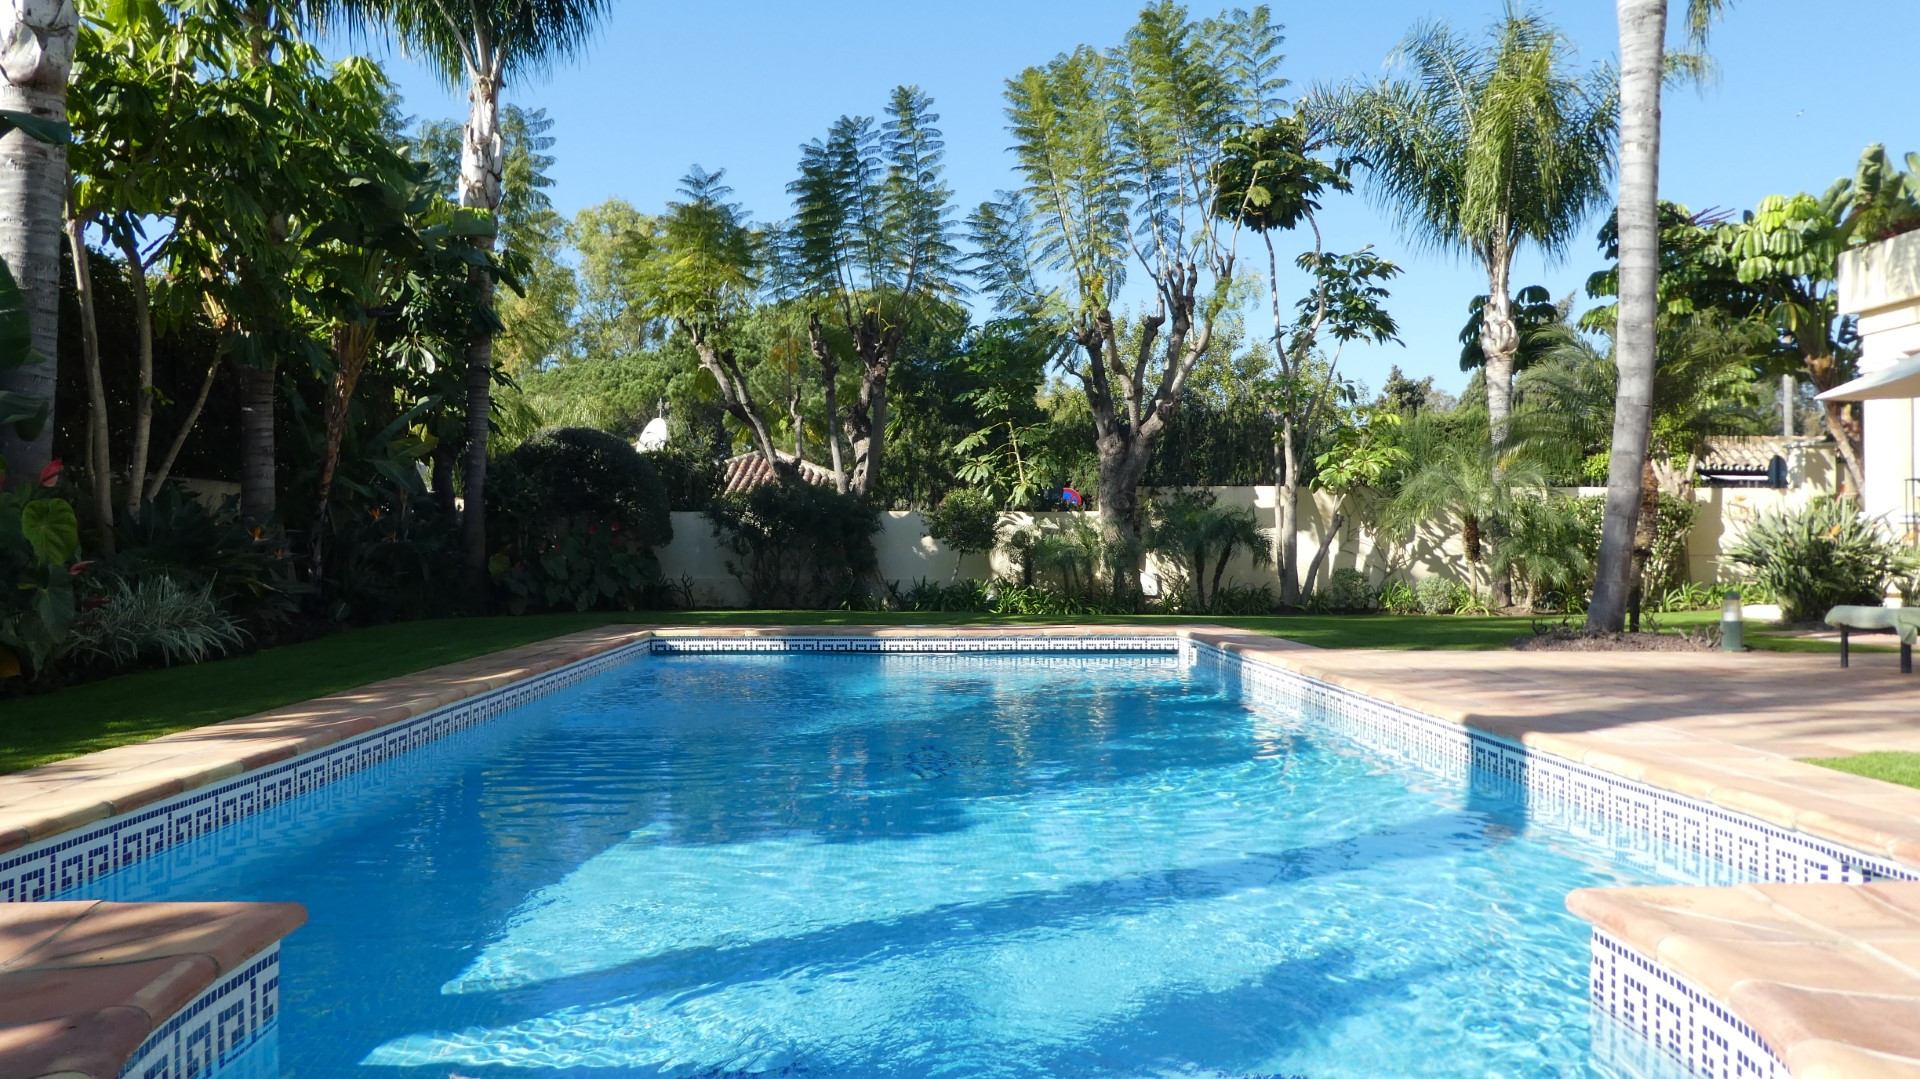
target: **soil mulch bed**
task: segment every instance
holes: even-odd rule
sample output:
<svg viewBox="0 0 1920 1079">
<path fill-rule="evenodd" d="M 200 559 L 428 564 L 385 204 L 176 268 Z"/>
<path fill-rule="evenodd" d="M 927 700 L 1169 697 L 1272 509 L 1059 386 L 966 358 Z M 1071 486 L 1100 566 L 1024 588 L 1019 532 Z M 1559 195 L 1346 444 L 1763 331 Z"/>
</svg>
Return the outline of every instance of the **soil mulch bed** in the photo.
<svg viewBox="0 0 1920 1079">
<path fill-rule="evenodd" d="M 1637 633 L 1591 634 L 1564 627 L 1556 627 L 1514 640 L 1512 648 L 1524 651 L 1627 652 L 1703 652 L 1719 650 L 1720 644 L 1717 633 Z"/>
</svg>

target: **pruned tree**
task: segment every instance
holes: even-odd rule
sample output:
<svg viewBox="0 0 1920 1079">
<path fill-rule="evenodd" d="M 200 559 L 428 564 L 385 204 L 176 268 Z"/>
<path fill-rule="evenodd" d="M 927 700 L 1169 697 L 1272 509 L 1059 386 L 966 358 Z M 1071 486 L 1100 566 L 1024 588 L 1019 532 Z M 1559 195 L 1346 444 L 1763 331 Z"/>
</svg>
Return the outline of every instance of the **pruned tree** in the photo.
<svg viewBox="0 0 1920 1079">
<path fill-rule="evenodd" d="M 733 191 L 723 183 L 724 170 L 708 172 L 696 165 L 682 180 L 682 200 L 670 202 L 643 254 L 630 253 L 642 303 L 651 316 L 667 320 L 691 347 L 702 369 L 713 378 L 722 407 L 748 430 L 756 449 L 775 470 L 785 467 L 776 450 L 771 429 L 748 384 L 753 355 L 744 346 L 743 324 L 752 311 L 763 280 L 765 245 L 739 205 L 728 200 Z"/>
<path fill-rule="evenodd" d="M 823 138 L 803 147 L 799 176 L 788 187 L 795 200 L 794 217 L 779 233 L 780 292 L 808 306 L 807 337 L 826 395 L 828 439 L 839 489 L 871 495 L 880 483 L 887 426 L 889 374 L 916 324 L 938 316 L 937 307 L 964 293 L 954 236 L 952 196 L 943 176 L 944 144 L 930 98 L 916 86 L 895 88 L 882 120 L 843 115 Z M 843 355 L 858 372 L 858 390 L 842 414 L 837 388 Z M 851 456 L 850 470 L 842 460 L 838 434 L 843 426 Z"/>
<path fill-rule="evenodd" d="M 1005 95 L 1022 186 L 976 212 L 968 221 L 982 254 L 983 277 L 1005 308 L 1052 317 L 1073 346 L 1063 366 L 1083 387 L 1092 415 L 1098 459 L 1098 510 L 1111 549 L 1123 553 L 1116 593 L 1132 594 L 1140 537 L 1139 487 L 1156 444 L 1200 360 L 1208 353 L 1236 275 L 1239 220 L 1216 212 L 1223 197 L 1254 186 L 1231 166 L 1229 145 L 1241 132 L 1273 121 L 1278 115 L 1280 29 L 1264 7 L 1198 22 L 1173 3 L 1145 8 L 1120 45 L 1103 52 L 1084 46 L 1010 79 Z M 1145 278 L 1150 307 L 1130 321 L 1118 312 L 1131 270 Z"/>
</svg>

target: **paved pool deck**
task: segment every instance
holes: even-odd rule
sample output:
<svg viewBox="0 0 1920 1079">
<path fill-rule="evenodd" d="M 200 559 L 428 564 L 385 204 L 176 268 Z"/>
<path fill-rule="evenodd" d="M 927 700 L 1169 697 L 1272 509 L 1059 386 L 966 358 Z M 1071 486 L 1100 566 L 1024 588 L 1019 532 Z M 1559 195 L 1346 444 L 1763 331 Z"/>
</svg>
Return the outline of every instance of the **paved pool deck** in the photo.
<svg viewBox="0 0 1920 1079">
<path fill-rule="evenodd" d="M 1214 627 L 1017 626 L 745 627 L 685 629 L 623 626 L 574 634 L 222 723 L 0 777 L 0 854 L 419 715 L 657 634 L 700 637 L 851 636 L 955 638 L 1180 635 L 1585 764 L 1898 861 L 1920 872 L 1920 791 L 1802 764 L 1796 758 L 1890 749 L 1920 750 L 1920 676 L 1898 675 L 1895 654 L 1861 652 L 1845 671 L 1834 656 L 1763 653 L 1421 652 L 1315 649 L 1263 635 Z M 1920 1034 L 1878 1039 L 1847 1016 L 1896 1016 L 1902 1031 L 1920 1030 L 1920 952 L 1889 951 L 1847 919 L 1777 918 L 1763 925 L 1785 952 L 1714 951 L 1711 982 L 1737 996 L 1746 981 L 1785 988 L 1746 997 L 1771 1002 L 1745 1017 L 1798 1075 L 1920 1076 Z M 1622 938 L 1664 959 L 1666 937 L 1757 917 L 1750 889 L 1627 890 L 1661 893 L 1637 897 L 1606 893 L 1576 913 L 1640 927 Z M 138 1005 L 160 991 L 102 974 L 100 995 L 69 1000 L 74 1016 Z M 1835 948 L 1872 950 L 1850 985 L 1834 987 L 1820 958 Z M 32 1037 L 0 1015 L 0 1044 L 51 1049 L 64 1037 L 56 1015 Z M 1876 901 L 1920 912 L 1920 885 L 1874 885 Z M 166 999 L 200 985 L 210 964 L 196 962 L 167 977 Z M 45 904 L 0 905 L 0 919 L 44 916 Z M 277 911 L 250 922 L 293 928 L 296 911 Z M 1766 891 L 1769 912 L 1807 904 Z M 1673 928 L 1675 908 L 1704 918 Z M 1840 887 L 1843 904 L 1856 898 L 1847 886 L 1797 885 L 1778 889 Z M 1851 1008 L 1834 994 L 1857 995 L 1872 1007 Z M 111 1071 L 73 1068 L 65 1072 L 110 1079 Z M 1920 919 L 1909 928 L 1920 949 Z"/>
</svg>

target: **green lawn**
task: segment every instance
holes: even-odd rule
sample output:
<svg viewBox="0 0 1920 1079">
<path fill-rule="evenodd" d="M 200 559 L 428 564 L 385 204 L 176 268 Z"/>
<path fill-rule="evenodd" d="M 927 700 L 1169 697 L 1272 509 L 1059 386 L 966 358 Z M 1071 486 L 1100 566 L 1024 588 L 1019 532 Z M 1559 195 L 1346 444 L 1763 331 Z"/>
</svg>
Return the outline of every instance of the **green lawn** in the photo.
<svg viewBox="0 0 1920 1079">
<path fill-rule="evenodd" d="M 964 614 L 841 612 L 679 612 L 597 613 L 423 621 L 346 631 L 311 641 L 201 665 L 141 672 L 0 704 L 0 773 L 241 716 L 371 682 L 595 626 L 624 622 L 663 622 L 688 625 L 883 625 L 1041 624 L 1064 621 L 1120 625 L 1205 621 L 1253 630 L 1319 646 L 1398 649 L 1494 649 L 1530 632 L 1534 619 L 1519 617 L 1455 617 L 1319 615 L 1198 618 L 1179 616 L 1095 617 L 1056 619 Z M 1662 617 L 1668 629 L 1714 623 L 1716 611 Z M 1749 643 L 1762 647 L 1808 642 L 1780 642 L 1750 630 Z"/>
<path fill-rule="evenodd" d="M 1806 759 L 1806 763 L 1879 780 L 1920 788 L 1920 753 L 1901 751 L 1875 751 L 1846 757 Z"/>
</svg>

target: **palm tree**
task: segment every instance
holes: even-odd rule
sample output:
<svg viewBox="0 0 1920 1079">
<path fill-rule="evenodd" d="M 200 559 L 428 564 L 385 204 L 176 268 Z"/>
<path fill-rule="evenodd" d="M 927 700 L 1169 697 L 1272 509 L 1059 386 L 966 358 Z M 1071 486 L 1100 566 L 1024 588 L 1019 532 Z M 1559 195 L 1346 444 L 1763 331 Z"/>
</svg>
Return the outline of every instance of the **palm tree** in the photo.
<svg viewBox="0 0 1920 1079">
<path fill-rule="evenodd" d="M 463 134 L 457 193 L 459 205 L 494 213 L 502 201 L 505 150 L 501 126 L 501 91 L 510 79 L 536 74 L 581 52 L 600 19 L 612 9 L 611 0 L 336 0 L 335 6 L 350 15 L 383 20 L 401 40 L 436 67 L 448 82 L 465 86 L 471 110 Z M 470 336 L 467 360 L 467 440 L 464 484 L 463 549 L 469 572 L 484 574 L 487 560 L 484 505 L 493 369 L 493 333 L 490 326 L 477 326 Z M 491 273 L 477 265 L 471 272 L 480 305 L 491 307 L 495 282 Z M 492 238 L 482 244 L 490 252 Z"/>
<path fill-rule="evenodd" d="M 1634 581 L 1634 542 L 1643 496 L 1654 397 L 1659 271 L 1658 161 L 1660 145 L 1660 93 L 1667 65 L 1664 53 L 1668 0 L 1617 0 L 1622 62 L 1620 93 L 1621 149 L 1618 210 L 1620 299 L 1616 343 L 1619 374 L 1605 513 L 1594 590 L 1585 625 L 1590 632 L 1618 632 L 1623 628 Z M 1687 0 L 1690 37 L 1695 45 L 1703 44 L 1707 28 L 1725 0 Z"/>
<path fill-rule="evenodd" d="M 1205 611 L 1217 598 L 1227 566 L 1238 549 L 1248 549 L 1258 566 L 1271 560 L 1268 549 L 1251 508 L 1215 506 L 1213 492 L 1203 491 L 1178 491 L 1157 499 L 1152 506 L 1152 519 L 1145 537 L 1146 549 L 1179 561 L 1190 580 L 1196 606 Z M 1211 588 L 1207 579 L 1207 566 L 1212 561 Z"/>
<path fill-rule="evenodd" d="M 78 37 L 78 16 L 72 0 L 45 3 L 0 3 L 0 40 L 8 43 L 0 53 L 0 258 L 14 274 L 26 304 L 32 351 L 49 361 L 0 368 L 0 393 L 15 393 L 47 409 L 47 418 L 33 438 L 25 438 L 11 425 L 0 425 L 0 456 L 4 456 L 5 471 L 16 483 L 36 481 L 50 459 L 57 345 L 60 243 L 67 181 L 65 157 L 66 90 Z"/>
<path fill-rule="evenodd" d="M 1490 564 L 1495 571 L 1508 564 L 1506 559 L 1492 550 L 1494 537 L 1489 534 L 1515 513 L 1518 501 L 1547 496 L 1549 484 L 1536 437 L 1517 437 L 1497 445 L 1472 426 L 1452 430 L 1437 424 L 1416 423 L 1408 431 L 1409 458 L 1417 462 L 1401 481 L 1394 497 L 1385 505 L 1381 523 L 1384 532 L 1412 539 L 1422 527 L 1441 521 L 1456 530 L 1469 566 L 1469 585 L 1478 593 L 1482 564 Z"/>
<path fill-rule="evenodd" d="M 1310 110 L 1363 161 L 1371 193 L 1393 213 L 1405 230 L 1434 248 L 1471 254 L 1487 272 L 1488 297 L 1480 323 L 1481 352 L 1485 356 L 1490 438 L 1503 439 L 1511 407 L 1513 375 L 1520 337 L 1513 310 L 1511 267 L 1517 251 L 1528 242 L 1550 255 L 1560 253 L 1592 210 L 1604 200 L 1616 130 L 1614 76 L 1605 67 L 1582 75 L 1571 70 L 1571 47 L 1561 33 L 1536 15 L 1510 6 L 1481 45 L 1470 44 L 1444 22 L 1421 24 L 1397 50 L 1412 67 L 1410 76 L 1318 95 Z"/>
</svg>

